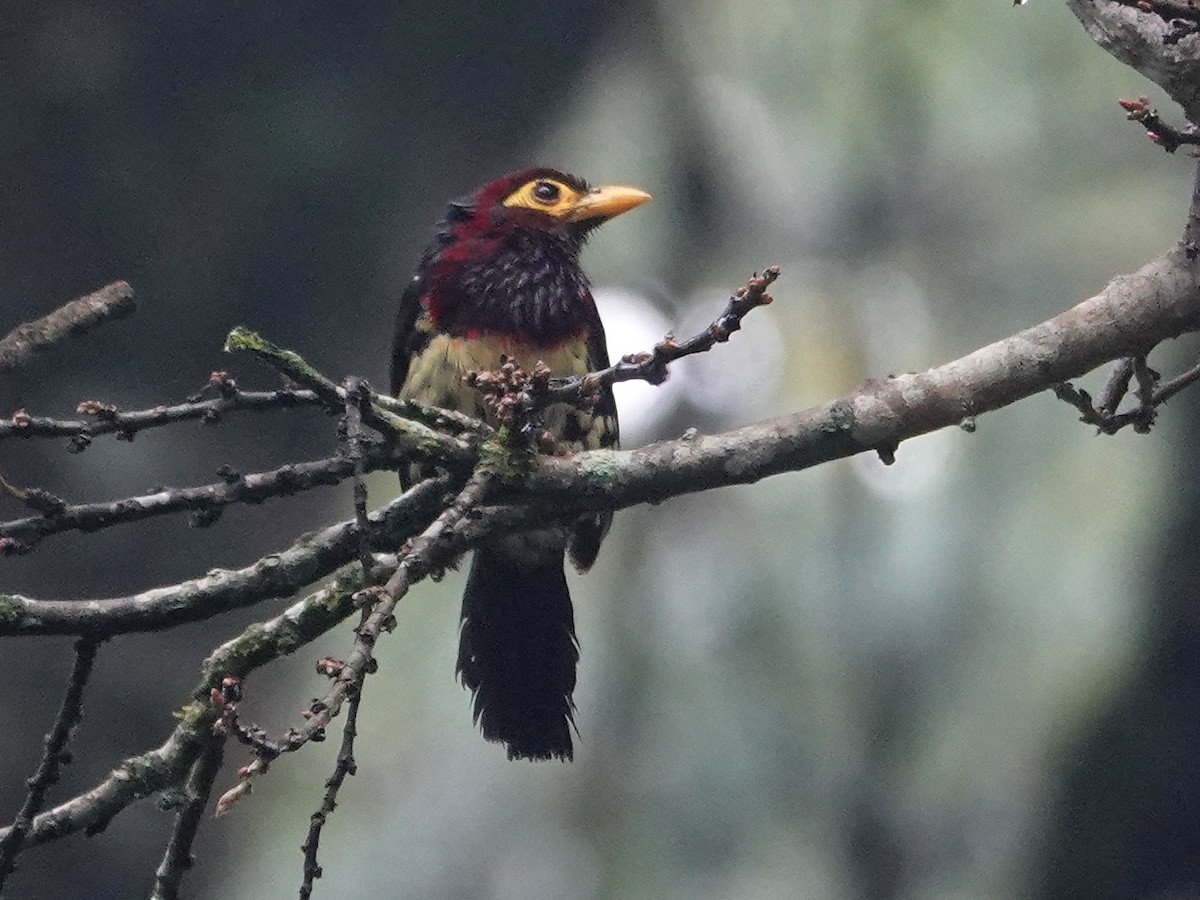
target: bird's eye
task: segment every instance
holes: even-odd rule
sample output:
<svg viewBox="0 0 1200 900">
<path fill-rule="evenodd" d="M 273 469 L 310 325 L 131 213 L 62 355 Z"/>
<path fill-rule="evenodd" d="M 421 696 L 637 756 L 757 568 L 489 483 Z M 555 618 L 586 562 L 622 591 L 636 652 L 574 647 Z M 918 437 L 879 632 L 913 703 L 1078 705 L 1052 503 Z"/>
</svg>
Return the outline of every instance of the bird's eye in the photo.
<svg viewBox="0 0 1200 900">
<path fill-rule="evenodd" d="M 558 201 L 560 194 L 559 187 L 552 182 L 540 180 L 536 182 L 532 190 L 532 195 L 534 199 L 543 204 L 550 205 Z"/>
</svg>

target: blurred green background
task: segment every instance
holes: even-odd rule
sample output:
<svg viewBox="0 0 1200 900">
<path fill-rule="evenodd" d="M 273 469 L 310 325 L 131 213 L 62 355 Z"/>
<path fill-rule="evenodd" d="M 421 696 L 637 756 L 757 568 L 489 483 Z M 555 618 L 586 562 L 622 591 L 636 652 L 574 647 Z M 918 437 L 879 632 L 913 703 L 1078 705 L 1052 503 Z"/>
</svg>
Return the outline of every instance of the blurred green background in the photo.
<svg viewBox="0 0 1200 900">
<path fill-rule="evenodd" d="M 25 3 L 0 1 L 0 332 L 117 277 L 135 284 L 140 311 L 0 379 L 0 410 L 66 415 L 85 397 L 134 408 L 182 398 L 224 367 L 244 385 L 274 385 L 272 374 L 218 351 L 229 327 L 244 323 L 301 352 L 333 377 L 352 372 L 385 384 L 393 302 L 446 202 L 513 168 L 537 162 L 651 191 L 656 202 L 602 229 L 584 255 L 616 353 L 704 324 L 753 269 L 782 265 L 774 306 L 755 313 L 732 343 L 679 368 L 666 388 L 621 394 L 627 446 L 804 408 L 890 372 L 926 369 L 1052 315 L 1162 251 L 1177 238 L 1189 200 L 1191 161 L 1162 154 L 1120 116 L 1116 97 L 1163 94 L 1095 47 L 1059 1 L 1014 8 L 1005 0 L 812 3 L 744 0 L 462 3 Z M 322 839 L 320 898 L 817 898 L 1200 897 L 1200 690 L 1196 610 L 1199 411 L 1194 392 L 1171 402 L 1153 435 L 1100 438 L 1047 393 L 981 419 L 975 435 L 948 431 L 905 443 L 890 469 L 869 457 L 621 514 L 594 573 L 572 581 L 581 646 L 578 758 L 573 765 L 515 764 L 478 737 L 453 672 L 461 574 L 406 599 L 364 698 L 358 766 Z M 211 530 L 173 520 L 48 541 L 27 557 L 0 560 L 0 587 L 43 597 L 109 597 L 247 562 L 352 509 L 348 487 L 228 512 Z M 0 474 L 80 502 L 211 480 L 222 462 L 248 472 L 336 447 L 332 420 L 308 411 L 143 434 L 131 445 L 102 439 L 79 457 L 48 441 L 0 444 Z M 103 648 L 60 799 L 91 784 L 125 756 L 162 741 L 208 650 L 284 602 L 163 634 L 125 637 Z M 301 875 L 300 843 L 336 751 L 332 741 L 279 763 L 226 819 L 205 822 L 187 897 L 293 897 Z M 6 898 L 145 897 L 172 819 L 145 801 L 91 840 L 78 837 L 25 854 Z M 15 815 L 70 665 L 69 640 L 7 640 L 0 644 L 0 819 Z M 348 627 L 250 680 L 246 714 L 279 731 L 323 688 L 311 662 L 350 647 Z M 1161 348 L 1152 361 L 1169 370 L 1187 362 L 1193 341 Z M 373 502 L 394 494 L 394 478 L 371 480 Z M 246 755 L 231 746 L 224 787 Z"/>
</svg>

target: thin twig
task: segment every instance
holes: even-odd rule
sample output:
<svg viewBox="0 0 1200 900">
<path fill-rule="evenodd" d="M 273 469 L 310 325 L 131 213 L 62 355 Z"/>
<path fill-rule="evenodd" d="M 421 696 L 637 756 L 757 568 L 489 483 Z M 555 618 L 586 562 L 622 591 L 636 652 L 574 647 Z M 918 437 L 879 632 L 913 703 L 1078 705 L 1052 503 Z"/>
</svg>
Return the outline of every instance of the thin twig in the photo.
<svg viewBox="0 0 1200 900">
<path fill-rule="evenodd" d="M 1143 96 L 1132 100 L 1124 99 L 1118 100 L 1118 104 L 1125 110 L 1127 119 L 1137 122 L 1146 129 L 1146 137 L 1154 143 L 1160 146 L 1168 153 L 1174 153 L 1180 146 L 1200 144 L 1200 133 L 1190 126 L 1183 130 L 1175 128 L 1163 120 L 1156 109 L 1151 106 L 1149 98 Z"/>
<path fill-rule="evenodd" d="M 347 454 L 353 465 L 353 501 L 359 536 L 358 557 L 365 579 L 369 581 L 372 562 L 367 504 L 368 497 L 364 479 L 364 447 L 366 440 L 363 430 L 362 411 L 365 404 L 369 403 L 370 392 L 365 382 L 355 377 L 345 379 L 345 408 L 344 425 Z"/>
<path fill-rule="evenodd" d="M 185 873 L 193 864 L 191 850 L 216 779 L 223 761 L 225 736 L 218 731 L 214 731 L 190 770 L 185 787 L 186 798 L 176 817 L 174 828 L 157 871 L 151 900 L 178 900 L 180 887 Z"/>
<path fill-rule="evenodd" d="M 206 424 L 216 424 L 227 413 L 242 411 L 267 411 L 304 406 L 320 406 L 327 409 L 327 403 L 310 389 L 284 389 L 269 391 L 244 391 L 234 385 L 224 372 L 214 372 L 211 383 L 219 381 L 219 396 L 205 399 L 198 395 L 178 404 L 139 410 L 122 411 L 114 405 L 88 400 L 79 403 L 76 409 L 88 419 L 62 419 L 32 415 L 24 409 L 16 410 L 8 420 L 0 420 L 0 440 L 16 437 L 24 438 L 65 437 L 71 439 L 70 450 L 78 452 L 86 448 L 93 438 L 114 433 L 119 439 L 130 440 L 140 431 L 197 419 Z M 463 437 L 488 438 L 495 431 L 482 420 L 457 412 L 372 392 L 371 401 L 381 409 L 402 418 L 416 420 L 442 432 Z"/>
<path fill-rule="evenodd" d="M 285 465 L 270 471 L 244 475 L 228 469 L 222 471 L 223 481 L 187 488 L 163 488 L 153 493 L 100 503 L 71 505 L 39 491 L 33 494 L 37 503 L 51 511 L 41 515 L 0 522 L 0 555 L 27 553 L 44 537 L 74 530 L 88 532 L 168 514 L 186 511 L 194 514 L 193 525 L 210 525 L 225 506 L 236 503 L 256 504 L 271 498 L 287 496 L 320 487 L 335 485 L 354 475 L 356 464 L 350 457 L 341 454 L 321 460 Z M 374 446 L 367 449 L 359 463 L 364 471 L 394 468 L 399 461 L 391 447 Z M 29 505 L 31 489 L 20 490 L 22 501 Z"/>
<path fill-rule="evenodd" d="M 396 398 L 373 392 L 371 392 L 371 402 L 382 409 L 404 418 L 417 420 L 440 431 L 457 435 L 461 437 L 472 436 L 485 439 L 494 436 L 495 430 L 481 419 L 453 410 L 429 406 L 407 398 Z"/>
<path fill-rule="evenodd" d="M 121 411 L 114 406 L 93 401 L 82 401 L 77 410 L 88 419 L 59 419 L 31 415 L 23 409 L 15 411 L 8 420 L 0 421 L 0 440 L 17 437 L 24 438 L 65 437 L 71 440 L 68 449 L 78 453 L 86 448 L 93 438 L 108 434 L 116 434 L 120 440 L 131 440 L 138 432 L 198 419 L 207 424 L 215 424 L 224 414 L 236 411 L 266 411 L 304 406 L 321 405 L 313 392 L 304 390 L 282 390 L 253 392 L 237 390 L 231 394 L 140 410 Z"/>
<path fill-rule="evenodd" d="M 1154 394 L 1154 405 L 1160 405 L 1190 385 L 1200 380 L 1200 363 L 1190 369 L 1165 382 L 1160 383 Z"/>
<path fill-rule="evenodd" d="M 42 318 L 18 326 L 0 341 L 0 374 L 24 364 L 36 353 L 47 349 L 61 342 L 70 335 L 86 332 L 111 319 L 119 318 L 133 312 L 136 305 L 132 288 L 125 281 L 116 281 L 93 293 L 70 302 Z"/>
<path fill-rule="evenodd" d="M 1158 373 L 1148 368 L 1145 351 L 1121 359 L 1110 375 L 1097 403 L 1093 403 L 1088 393 L 1068 383 L 1055 384 L 1052 388 L 1057 397 L 1075 407 L 1081 414 L 1081 421 L 1096 426 L 1101 433 L 1112 435 L 1131 424 L 1138 433 L 1147 433 L 1154 420 L 1156 408 L 1188 386 L 1200 379 L 1200 364 L 1164 383 Z M 1189 210 L 1177 249 L 1168 258 L 1174 258 L 1182 276 L 1195 282 L 1200 264 L 1200 160 L 1195 167 Z M 1125 413 L 1117 413 L 1119 405 L 1128 392 L 1130 382 L 1136 376 L 1138 384 L 1137 392 L 1138 407 Z M 1130 119 L 1137 118 L 1143 107 L 1148 107 L 1148 99 L 1140 98 L 1138 102 L 1122 101 L 1122 106 L 1130 112 Z"/>
<path fill-rule="evenodd" d="M 1134 413 L 1133 427 L 1135 432 L 1141 434 L 1149 434 L 1156 415 L 1154 398 L 1157 384 L 1160 379 L 1159 373 L 1149 368 L 1145 355 L 1139 355 L 1133 358 L 1134 376 L 1137 386 L 1135 393 L 1138 402 L 1138 406 Z"/>
<path fill-rule="evenodd" d="M 1098 399 L 1097 404 L 1098 411 L 1101 415 L 1110 417 L 1115 415 L 1120 404 L 1127 393 L 1133 373 L 1134 366 L 1132 358 L 1127 357 L 1117 362 Z"/>
<path fill-rule="evenodd" d="M 354 693 L 349 697 L 342 741 L 331 776 L 325 781 L 326 790 L 319 808 L 312 814 L 306 839 L 301 848 L 304 855 L 302 883 L 299 893 L 300 900 L 308 900 L 312 894 L 314 881 L 323 875 L 318 860 L 318 850 L 323 827 L 335 808 L 337 795 L 346 777 L 357 772 L 352 746 L 357 735 L 357 717 L 365 682 L 360 680 Z M 359 559 L 364 585 L 372 585 L 375 568 L 367 537 L 369 533 L 366 509 L 367 492 L 361 476 L 362 408 L 370 399 L 370 392 L 365 383 L 355 379 L 346 379 L 346 434 L 352 456 L 357 462 L 354 486 L 355 510 L 360 532 Z M 345 665 L 339 661 L 324 659 L 318 662 L 318 670 L 336 676 Z M 370 610 L 363 608 L 359 630 L 366 626 Z"/>
<path fill-rule="evenodd" d="M 404 553 L 396 570 L 382 588 L 370 589 L 378 598 L 370 613 L 357 631 L 354 647 L 332 686 L 323 699 L 323 711 L 309 720 L 299 733 L 301 739 L 326 726 L 339 709 L 345 697 L 356 690 L 367 670 L 373 666 L 373 650 L 375 642 L 382 631 L 390 631 L 395 625 L 393 613 L 396 605 L 405 595 L 411 586 L 442 566 L 455 555 L 450 539 L 456 526 L 469 512 L 482 504 L 491 486 L 491 474 L 481 470 L 467 482 L 454 500 L 430 526 L 411 542 L 410 550 Z"/>
<path fill-rule="evenodd" d="M 724 312 L 705 329 L 681 344 L 670 334 L 649 352 L 627 355 L 606 369 L 580 376 L 551 380 L 544 393 L 545 401 L 577 403 L 595 395 L 601 387 L 632 380 L 640 380 L 659 385 L 667 379 L 667 364 L 681 358 L 710 350 L 715 344 L 727 341 L 732 333 L 740 329 L 742 320 L 752 309 L 771 303 L 773 299 L 766 289 L 780 276 L 779 266 L 768 266 L 761 276 L 755 275 L 732 295 Z"/>
<path fill-rule="evenodd" d="M 421 460 L 427 460 L 445 468 L 466 473 L 473 468 L 476 455 L 474 441 L 443 433 L 413 419 L 405 419 L 373 402 L 363 409 L 363 422 L 396 443 L 401 450 Z M 225 345 L 226 352 L 243 351 L 252 353 L 298 383 L 312 390 L 333 414 L 342 414 L 345 403 L 345 391 L 305 361 L 299 354 L 276 345 L 249 329 L 237 327 L 228 334 Z"/>
<path fill-rule="evenodd" d="M 1145 355 L 1123 358 L 1111 374 L 1099 401 L 1093 402 L 1088 392 L 1068 383 L 1053 386 L 1056 397 L 1073 406 L 1081 413 L 1080 421 L 1093 425 L 1103 434 L 1112 435 L 1131 425 L 1140 434 L 1149 433 L 1157 415 L 1157 408 L 1182 390 L 1200 379 L 1200 364 L 1163 383 L 1159 373 L 1148 367 Z M 1127 392 L 1130 382 L 1135 379 L 1137 383 L 1135 394 L 1139 405 L 1124 413 L 1116 413 L 1117 407 Z"/>
<path fill-rule="evenodd" d="M 1077 388 L 1070 382 L 1063 382 L 1052 386 L 1052 391 L 1057 398 L 1076 408 L 1080 413 L 1080 421 L 1095 426 L 1101 433 L 1110 434 L 1115 433 L 1116 416 L 1106 415 L 1095 405 L 1089 392 L 1085 390 Z"/>
<path fill-rule="evenodd" d="M 320 807 L 312 814 L 306 839 L 301 848 L 304 855 L 302 883 L 299 893 L 300 900 L 307 900 L 311 897 L 315 880 L 323 875 L 318 860 L 318 850 L 323 826 L 336 807 L 336 798 L 346 777 L 357 772 L 353 751 L 354 741 L 357 735 L 357 716 L 365 683 L 361 677 L 348 701 L 347 717 L 343 727 L 343 737 L 332 774 L 326 781 L 326 790 Z M 355 510 L 360 532 L 359 558 L 364 586 L 373 586 L 376 571 L 367 536 L 369 532 L 366 509 L 367 493 L 361 477 L 362 412 L 364 405 L 370 402 L 370 391 L 366 384 L 356 379 L 346 379 L 346 430 L 352 456 L 356 461 L 355 484 Z M 336 677 L 346 665 L 339 661 L 323 660 L 318 663 L 318 670 Z M 370 611 L 364 606 L 358 632 L 367 626 Z"/>
<path fill-rule="evenodd" d="M 343 728 L 343 737 L 333 772 L 325 782 L 326 789 L 321 806 L 311 815 L 309 828 L 305 841 L 301 848 L 304 855 L 302 883 L 299 893 L 300 900 L 308 900 L 312 894 L 314 881 L 322 876 L 322 869 L 318 861 L 318 852 L 321 834 L 328 817 L 335 810 L 337 797 L 345 778 L 356 774 L 357 770 L 353 747 L 357 732 L 357 717 L 365 682 L 360 682 L 357 690 L 349 699 L 347 706 L 347 716 Z"/>
<path fill-rule="evenodd" d="M 243 327 L 236 327 L 229 332 L 223 349 L 227 352 L 245 351 L 250 352 L 267 362 L 287 377 L 312 390 L 331 412 L 340 413 L 345 401 L 344 392 L 339 386 L 309 364 L 296 352 L 282 348 L 267 340 L 255 332 Z"/>
<path fill-rule="evenodd" d="M 370 611 L 356 630 L 356 638 L 352 651 L 335 675 L 332 685 L 325 695 L 310 706 L 305 724 L 297 729 L 290 729 L 282 740 L 269 740 L 256 728 L 243 729 L 256 753 L 256 760 L 241 770 L 241 781 L 218 799 L 218 809 L 226 809 L 247 793 L 250 781 L 280 755 L 296 751 L 312 740 L 324 740 L 326 727 L 348 698 L 357 694 L 365 677 L 376 668 L 372 650 L 380 634 L 395 627 L 394 608 L 410 587 L 447 563 L 457 552 L 453 539 L 457 525 L 484 501 L 492 483 L 491 473 L 481 469 L 465 485 L 454 500 L 428 528 L 412 541 L 408 550 L 403 554 L 394 572 L 383 587 L 367 587 L 357 593 L 356 601 Z"/>
<path fill-rule="evenodd" d="M 59 767 L 71 760 L 65 748 L 73 729 L 82 717 L 82 697 L 94 663 L 98 642 L 88 638 L 82 638 L 75 643 L 75 660 L 62 702 L 50 732 L 45 737 L 43 754 L 34 775 L 28 780 L 28 793 L 11 827 L 0 836 L 0 891 L 15 865 L 15 860 L 34 822 L 34 818 L 42 808 L 48 788 L 58 780 Z"/>
</svg>

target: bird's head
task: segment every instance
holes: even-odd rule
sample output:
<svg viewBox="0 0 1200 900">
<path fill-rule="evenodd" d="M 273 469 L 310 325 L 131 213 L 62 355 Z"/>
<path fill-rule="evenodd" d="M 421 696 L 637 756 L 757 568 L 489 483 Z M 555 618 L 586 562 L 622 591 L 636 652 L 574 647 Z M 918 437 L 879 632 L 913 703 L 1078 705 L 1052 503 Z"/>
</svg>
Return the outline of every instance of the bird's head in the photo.
<svg viewBox="0 0 1200 900">
<path fill-rule="evenodd" d="M 649 200 L 651 195 L 636 188 L 621 186 L 591 187 L 581 178 L 548 167 L 534 167 L 515 172 L 489 183 L 469 199 L 452 204 L 448 220 L 456 233 L 461 236 L 511 228 L 545 232 L 578 244 L 596 226 Z"/>
<path fill-rule="evenodd" d="M 421 259 L 407 293 L 426 311 L 429 325 L 456 336 L 492 333 L 518 337 L 526 343 L 545 348 L 590 330 L 600 333 L 596 309 L 577 255 L 586 236 L 592 228 L 650 199 L 648 194 L 638 189 L 619 186 L 593 188 L 579 178 L 551 168 L 539 167 L 520 170 L 490 183 L 466 199 L 453 202 Z"/>
</svg>

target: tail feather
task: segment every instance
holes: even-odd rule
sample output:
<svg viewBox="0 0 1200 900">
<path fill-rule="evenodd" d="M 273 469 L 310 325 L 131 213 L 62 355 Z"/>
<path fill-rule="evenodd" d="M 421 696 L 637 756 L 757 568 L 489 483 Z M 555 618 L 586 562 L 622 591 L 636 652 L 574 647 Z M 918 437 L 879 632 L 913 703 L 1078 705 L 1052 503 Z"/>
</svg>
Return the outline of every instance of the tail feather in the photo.
<svg viewBox="0 0 1200 900">
<path fill-rule="evenodd" d="M 579 653 L 574 631 L 573 612 L 560 553 L 531 558 L 523 553 L 519 558 L 495 548 L 476 549 L 463 600 L 458 670 L 463 684 L 473 692 L 474 717 L 486 739 L 506 743 L 509 759 L 572 759 L 573 692 Z"/>
</svg>

